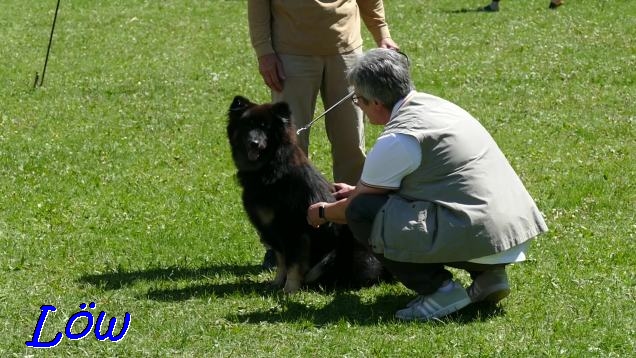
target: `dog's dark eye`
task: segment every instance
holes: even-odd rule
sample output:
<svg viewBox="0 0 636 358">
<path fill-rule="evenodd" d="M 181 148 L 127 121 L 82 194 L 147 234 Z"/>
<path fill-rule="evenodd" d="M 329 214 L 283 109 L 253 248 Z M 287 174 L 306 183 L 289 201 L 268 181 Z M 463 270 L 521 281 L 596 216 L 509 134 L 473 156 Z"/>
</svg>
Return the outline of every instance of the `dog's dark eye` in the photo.
<svg viewBox="0 0 636 358">
<path fill-rule="evenodd" d="M 259 124 L 259 128 L 260 127 L 264 129 L 268 129 L 270 126 L 269 122 L 260 122 Z"/>
</svg>

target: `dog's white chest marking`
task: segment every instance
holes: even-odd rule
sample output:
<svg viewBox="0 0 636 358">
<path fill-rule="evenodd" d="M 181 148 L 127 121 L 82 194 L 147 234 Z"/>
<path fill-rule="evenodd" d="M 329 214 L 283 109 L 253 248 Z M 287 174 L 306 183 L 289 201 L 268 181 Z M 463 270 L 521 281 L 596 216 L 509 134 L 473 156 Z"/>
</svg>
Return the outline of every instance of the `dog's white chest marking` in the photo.
<svg viewBox="0 0 636 358">
<path fill-rule="evenodd" d="M 268 208 L 259 207 L 256 211 L 256 214 L 259 220 L 262 224 L 267 224 L 265 225 L 271 224 L 274 218 L 274 211 Z"/>
</svg>

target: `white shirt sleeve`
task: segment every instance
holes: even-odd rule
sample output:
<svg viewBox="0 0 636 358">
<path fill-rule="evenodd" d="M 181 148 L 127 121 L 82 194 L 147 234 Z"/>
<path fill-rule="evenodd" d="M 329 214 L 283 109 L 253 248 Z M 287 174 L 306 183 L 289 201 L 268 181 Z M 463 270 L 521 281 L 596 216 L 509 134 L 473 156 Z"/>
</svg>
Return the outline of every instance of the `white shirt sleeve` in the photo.
<svg viewBox="0 0 636 358">
<path fill-rule="evenodd" d="M 420 166 L 422 154 L 420 144 L 416 138 L 405 134 L 388 134 L 378 138 L 375 144 L 369 152 L 365 161 L 361 178 L 361 183 L 367 186 L 379 188 L 396 189 L 400 187 L 402 179 Z"/>
</svg>

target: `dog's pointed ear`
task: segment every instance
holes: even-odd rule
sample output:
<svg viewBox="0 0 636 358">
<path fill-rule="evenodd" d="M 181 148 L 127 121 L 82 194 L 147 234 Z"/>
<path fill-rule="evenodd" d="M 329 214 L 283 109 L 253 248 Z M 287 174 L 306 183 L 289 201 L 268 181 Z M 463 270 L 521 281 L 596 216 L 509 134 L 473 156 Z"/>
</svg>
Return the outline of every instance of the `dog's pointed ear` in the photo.
<svg viewBox="0 0 636 358">
<path fill-rule="evenodd" d="M 273 104 L 273 105 L 271 110 L 277 118 L 281 119 L 284 124 L 287 125 L 291 124 L 291 111 L 288 104 L 285 102 L 280 102 Z"/>
<path fill-rule="evenodd" d="M 233 100 L 229 109 L 230 112 L 234 112 L 243 111 L 248 108 L 251 103 L 248 99 L 244 97 L 239 95 L 240 96 L 235 96 Z"/>
</svg>

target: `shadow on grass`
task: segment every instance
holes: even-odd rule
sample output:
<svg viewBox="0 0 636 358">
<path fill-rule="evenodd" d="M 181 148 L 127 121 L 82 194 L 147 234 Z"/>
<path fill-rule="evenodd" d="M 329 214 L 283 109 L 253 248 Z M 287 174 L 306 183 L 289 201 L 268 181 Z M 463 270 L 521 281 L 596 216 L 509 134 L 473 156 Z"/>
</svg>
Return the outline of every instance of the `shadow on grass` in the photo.
<svg viewBox="0 0 636 358">
<path fill-rule="evenodd" d="M 96 286 L 108 290 L 122 289 L 143 281 L 157 281 L 198 280 L 202 278 L 229 274 L 238 278 L 237 282 L 229 283 L 216 283 L 192 285 L 176 289 L 151 289 L 143 296 L 147 299 L 159 301 L 183 301 L 195 298 L 224 297 L 246 295 L 254 293 L 267 297 L 276 297 L 279 304 L 274 308 L 228 315 L 227 320 L 244 323 L 278 323 L 309 322 L 314 325 L 332 324 L 342 321 L 350 322 L 360 325 L 369 325 L 393 321 L 394 313 L 405 306 L 415 296 L 408 294 L 396 294 L 379 296 L 372 302 L 362 302 L 360 296 L 349 288 L 331 288 L 323 292 L 333 295 L 333 300 L 325 306 L 318 308 L 309 306 L 282 293 L 280 289 L 274 288 L 267 282 L 256 282 L 248 276 L 259 274 L 262 270 L 260 265 L 217 265 L 209 267 L 192 269 L 174 267 L 158 268 L 136 271 L 127 271 L 81 276 L 79 282 Z M 473 304 L 434 323 L 454 322 L 465 323 L 484 321 L 505 314 L 503 307 L 483 304 Z M 321 292 L 320 288 L 305 288 Z"/>
<path fill-rule="evenodd" d="M 280 300 L 285 301 L 292 296 L 283 293 L 281 288 L 275 287 L 269 282 L 256 282 L 247 278 L 242 278 L 238 282 L 217 284 L 213 283 L 198 285 L 190 285 L 187 287 L 175 289 L 158 289 L 148 291 L 146 298 L 159 301 L 181 301 L 196 298 L 205 298 L 211 296 L 220 297 L 254 294 L 265 297 L 276 297 Z M 347 292 L 356 288 L 335 286 L 327 288 L 323 288 L 316 286 L 306 286 L 301 289 L 311 292 L 321 292 L 339 295 L 340 293 Z"/>
<path fill-rule="evenodd" d="M 378 296 L 374 302 L 362 302 L 360 297 L 353 292 L 336 292 L 331 301 L 324 306 L 318 307 L 309 306 L 292 298 L 288 299 L 282 299 L 277 307 L 260 311 L 232 314 L 226 317 L 230 322 L 258 324 L 264 323 L 306 323 L 317 326 L 342 322 L 348 322 L 358 325 L 374 325 L 392 320 L 394 311 L 398 309 L 411 298 L 407 295 L 396 295 Z"/>
<path fill-rule="evenodd" d="M 191 285 L 185 288 L 177 289 L 167 289 L 149 290 L 145 298 L 157 301 L 182 301 L 194 298 L 204 298 L 213 296 L 218 297 L 234 296 L 243 294 L 243 295 L 256 292 L 264 296 L 269 296 L 278 294 L 269 284 L 265 282 L 242 281 L 237 283 L 217 284 Z"/>
<path fill-rule="evenodd" d="M 441 12 L 448 14 L 458 14 L 477 13 L 491 14 L 495 14 L 498 12 L 484 11 L 483 6 L 481 7 L 470 8 L 450 9 L 444 10 Z"/>
<path fill-rule="evenodd" d="M 185 279 L 199 279 L 212 276 L 229 274 L 236 276 L 244 276 L 254 274 L 258 274 L 262 270 L 260 265 L 252 265 L 248 266 L 242 265 L 217 265 L 208 267 L 192 269 L 177 267 L 157 268 L 135 271 L 128 271 L 124 270 L 116 272 L 90 275 L 85 275 L 80 278 L 79 282 L 88 284 L 108 290 L 114 290 L 123 288 L 132 285 L 138 281 L 173 281 Z"/>
<path fill-rule="evenodd" d="M 454 314 L 448 316 L 448 318 L 460 323 L 483 322 L 491 319 L 495 317 L 505 316 L 505 310 L 500 304 L 482 303 L 475 303 L 466 307 Z"/>
<path fill-rule="evenodd" d="M 413 297 L 409 295 L 395 295 L 381 296 L 371 303 L 361 302 L 360 297 L 351 292 L 336 293 L 334 299 L 324 307 L 318 308 L 308 307 L 302 303 L 289 300 L 279 308 L 247 313 L 241 313 L 227 317 L 228 320 L 240 323 L 248 323 L 259 324 L 264 322 L 269 323 L 282 323 L 309 322 L 314 325 L 321 325 L 337 323 L 343 321 L 349 322 L 359 325 L 372 325 L 395 321 L 394 315 L 396 311 L 404 307 Z M 460 311 L 429 323 L 434 324 L 443 324 L 453 322 L 463 324 L 486 321 L 492 318 L 504 315 L 505 311 L 501 306 L 474 304 L 466 307 Z"/>
</svg>

